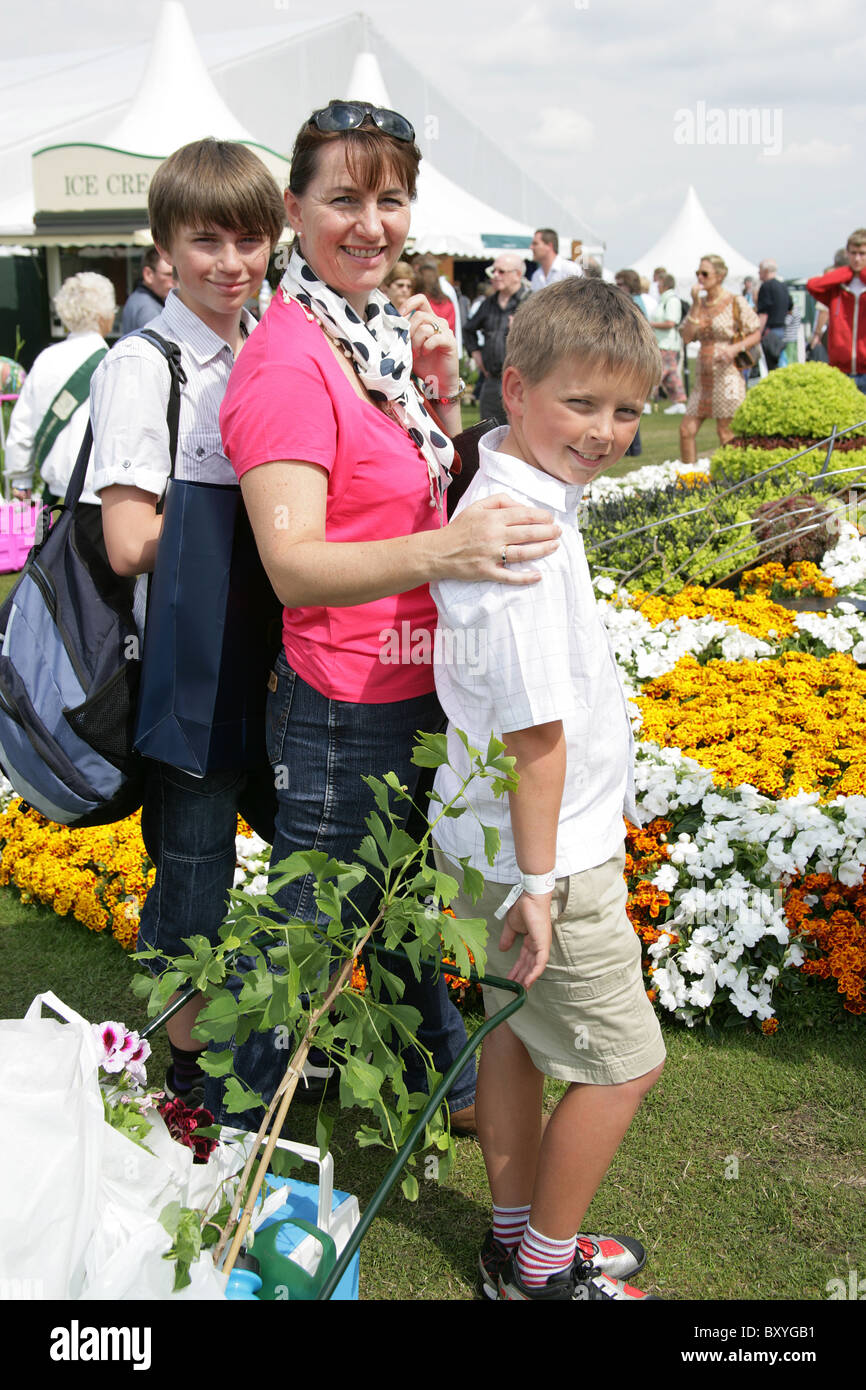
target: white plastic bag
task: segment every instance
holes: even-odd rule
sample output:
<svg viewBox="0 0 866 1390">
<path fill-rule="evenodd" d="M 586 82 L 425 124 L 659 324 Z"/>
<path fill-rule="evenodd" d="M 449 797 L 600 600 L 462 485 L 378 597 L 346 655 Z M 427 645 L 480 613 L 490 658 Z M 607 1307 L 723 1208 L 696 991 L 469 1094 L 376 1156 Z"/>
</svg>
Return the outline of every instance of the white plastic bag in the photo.
<svg viewBox="0 0 866 1390">
<path fill-rule="evenodd" d="M 0 1274 L 10 1292 L 21 1286 L 31 1298 L 62 1299 L 79 1297 L 84 1284 L 86 1252 L 93 1232 L 107 1125 L 98 1083 L 99 1049 L 88 1022 L 48 991 L 36 997 L 22 1020 L 0 1020 Z M 43 1003 L 68 1021 L 42 1018 Z"/>
<path fill-rule="evenodd" d="M 86 1278 L 81 1296 L 88 1300 L 133 1298 L 147 1300 L 172 1298 L 224 1299 L 225 1279 L 215 1270 L 208 1251 L 190 1269 L 191 1285 L 173 1295 L 175 1264 L 162 1257 L 171 1247 L 171 1238 L 159 1221 L 160 1211 L 173 1200 L 190 1207 L 203 1206 L 216 1190 L 223 1170 L 215 1156 L 207 1165 L 194 1165 L 192 1151 L 172 1139 L 161 1116 L 153 1110 L 148 1116 L 152 1126 L 145 1140 L 147 1150 L 108 1125 L 99 1186 L 97 1221 L 86 1259 Z M 242 1166 L 242 1158 L 233 1162 L 230 1172 Z"/>
</svg>

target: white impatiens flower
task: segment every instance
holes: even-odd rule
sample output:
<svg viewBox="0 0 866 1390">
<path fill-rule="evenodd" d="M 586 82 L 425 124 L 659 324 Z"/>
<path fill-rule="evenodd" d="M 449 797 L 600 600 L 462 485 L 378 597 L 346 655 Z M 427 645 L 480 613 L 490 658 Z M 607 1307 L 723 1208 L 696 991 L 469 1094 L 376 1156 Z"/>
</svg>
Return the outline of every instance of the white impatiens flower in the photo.
<svg viewBox="0 0 866 1390">
<path fill-rule="evenodd" d="M 687 994 L 688 1002 L 700 1009 L 708 1009 L 714 1001 L 716 992 L 716 981 L 714 967 L 710 965 L 700 981 L 692 982 L 689 986 Z"/>
<path fill-rule="evenodd" d="M 715 977 L 713 969 L 714 964 L 712 955 L 706 948 L 696 945 L 693 940 L 691 945 L 681 952 L 677 958 L 677 963 L 680 969 L 687 971 L 691 974 L 705 975 L 709 971 L 713 971 L 713 981 Z"/>
<path fill-rule="evenodd" d="M 663 864 L 651 881 L 654 886 L 661 891 L 666 892 L 672 891 L 676 886 L 679 880 L 679 875 L 675 867 L 670 864 Z"/>
</svg>

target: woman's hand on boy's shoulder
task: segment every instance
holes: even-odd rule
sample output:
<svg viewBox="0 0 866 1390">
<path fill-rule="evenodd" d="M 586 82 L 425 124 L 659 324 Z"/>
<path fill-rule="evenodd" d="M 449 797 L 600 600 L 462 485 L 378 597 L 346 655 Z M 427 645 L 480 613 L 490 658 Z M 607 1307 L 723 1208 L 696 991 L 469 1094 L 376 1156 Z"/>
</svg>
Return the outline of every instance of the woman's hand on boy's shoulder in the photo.
<svg viewBox="0 0 866 1390">
<path fill-rule="evenodd" d="M 549 958 L 552 935 L 550 908 L 552 893 L 537 895 L 523 892 L 507 913 L 498 948 L 505 952 L 512 947 L 518 936 L 523 937 L 519 956 L 507 978 L 522 985 L 527 991 L 545 970 Z"/>
</svg>

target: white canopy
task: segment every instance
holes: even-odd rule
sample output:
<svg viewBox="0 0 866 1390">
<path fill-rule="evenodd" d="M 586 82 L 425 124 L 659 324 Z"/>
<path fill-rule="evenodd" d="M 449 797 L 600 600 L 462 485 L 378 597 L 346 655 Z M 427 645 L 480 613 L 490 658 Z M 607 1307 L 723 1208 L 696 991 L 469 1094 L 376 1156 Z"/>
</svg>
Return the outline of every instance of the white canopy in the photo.
<svg viewBox="0 0 866 1390">
<path fill-rule="evenodd" d="M 527 252 L 534 228 L 522 223 L 491 207 L 442 174 L 426 156 L 420 164 L 417 188 L 417 198 L 412 208 L 411 234 L 414 250 L 420 253 L 447 254 L 483 259 L 490 256 L 495 250 L 516 248 Z M 389 97 L 376 56 L 369 51 L 357 55 L 346 93 L 349 98 L 392 109 L 393 105 Z"/>
<path fill-rule="evenodd" d="M 740 290 L 744 276 L 757 277 L 758 267 L 742 255 L 723 237 L 718 233 L 705 211 L 693 186 L 690 186 L 681 209 L 663 236 L 644 255 L 630 264 L 638 273 L 649 278 L 658 266 L 663 266 L 675 277 L 677 291 L 687 300 L 695 280 L 695 272 L 701 258 L 709 254 L 718 254 L 728 266 L 727 289 Z"/>
<path fill-rule="evenodd" d="M 163 0 L 148 62 L 129 109 L 117 125 L 109 130 L 99 143 L 125 151 L 164 158 L 185 144 L 209 136 L 221 139 L 253 142 L 253 137 L 242 125 L 218 93 L 204 62 L 180 0 Z"/>
<path fill-rule="evenodd" d="M 438 249 L 442 207 L 450 207 L 448 234 L 455 249 L 488 255 L 502 242 L 495 239 L 527 234 L 535 226 L 555 226 L 565 240 L 578 219 L 457 108 L 426 73 L 395 48 L 360 12 L 312 22 L 293 19 L 280 0 L 272 24 L 260 26 L 239 11 L 235 29 L 198 29 L 195 46 L 202 56 L 190 57 L 189 28 L 177 0 L 170 4 L 179 14 L 162 19 L 161 57 L 151 59 L 151 42 L 129 38 L 124 27 L 122 7 L 114 9 L 100 48 L 53 51 L 49 14 L 56 0 L 30 0 L 32 24 L 45 33 L 45 52 L 25 58 L 0 56 L 0 241 L 15 241 L 34 232 L 33 152 L 71 144 L 130 150 L 144 160 L 165 155 L 182 143 L 206 134 L 250 133 L 268 149 L 287 152 L 309 111 L 344 93 L 359 54 L 375 53 L 394 106 L 414 121 L 425 158 L 448 178 L 447 200 L 441 184 L 426 223 Z M 176 75 L 169 97 L 159 77 L 170 68 Z M 201 61 L 212 85 L 202 98 Z M 457 232 L 466 227 L 474 240 L 456 242 Z M 423 235 L 423 204 L 419 198 L 417 231 Z M 478 247 L 477 235 L 493 237 L 491 244 Z M 170 120 L 170 140 L 166 146 L 165 120 Z M 87 164 L 74 159 L 74 173 Z"/>
</svg>

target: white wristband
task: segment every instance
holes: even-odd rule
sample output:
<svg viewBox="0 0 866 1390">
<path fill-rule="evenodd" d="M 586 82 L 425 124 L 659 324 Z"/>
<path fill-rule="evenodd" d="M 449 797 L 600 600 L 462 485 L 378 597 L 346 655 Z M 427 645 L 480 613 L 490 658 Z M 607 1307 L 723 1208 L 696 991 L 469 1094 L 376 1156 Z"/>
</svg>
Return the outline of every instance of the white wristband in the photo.
<svg viewBox="0 0 866 1390">
<path fill-rule="evenodd" d="M 521 872 L 521 882 L 513 887 L 500 907 L 494 914 L 496 919 L 501 920 L 524 892 L 531 894 L 543 894 L 551 892 L 554 888 L 556 880 L 555 868 L 545 874 L 529 874 Z"/>
</svg>

